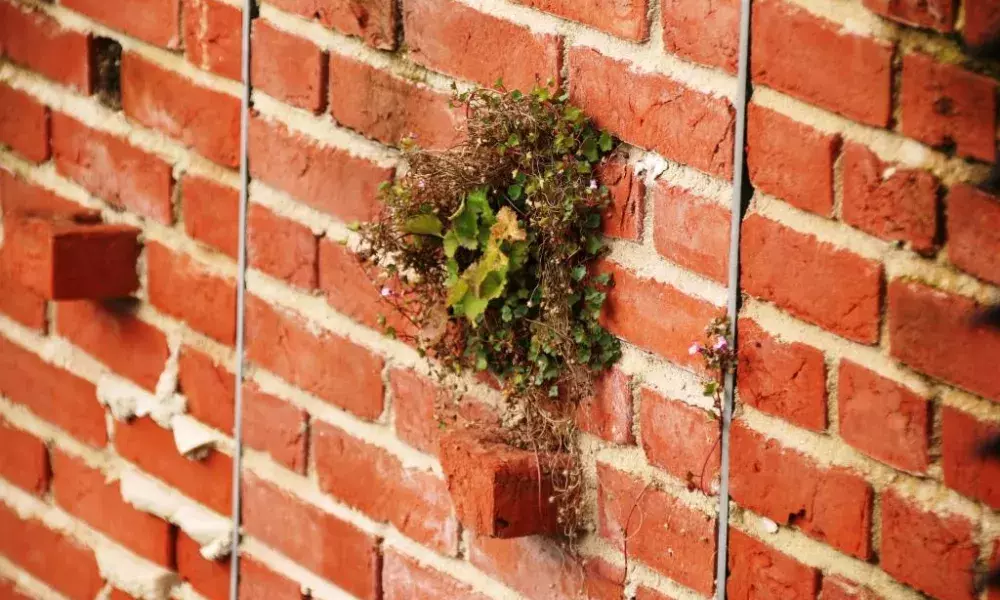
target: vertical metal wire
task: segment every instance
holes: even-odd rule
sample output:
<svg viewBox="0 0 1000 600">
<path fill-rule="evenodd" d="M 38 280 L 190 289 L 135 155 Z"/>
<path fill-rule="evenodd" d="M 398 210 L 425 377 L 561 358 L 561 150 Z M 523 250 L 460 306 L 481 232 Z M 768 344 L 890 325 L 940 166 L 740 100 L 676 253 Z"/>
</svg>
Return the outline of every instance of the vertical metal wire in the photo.
<svg viewBox="0 0 1000 600">
<path fill-rule="evenodd" d="M 749 77 L 751 0 L 741 0 L 738 76 L 734 143 L 731 215 L 731 232 L 729 250 L 729 270 L 727 312 L 732 327 L 733 347 L 738 348 L 736 325 L 740 301 L 740 246 L 742 218 L 750 191 L 745 172 L 746 112 L 749 99 L 750 86 Z M 729 489 L 730 483 L 730 433 L 733 411 L 735 384 L 735 368 L 726 374 L 722 412 L 721 453 L 721 473 L 719 495 L 716 587 L 718 600 L 725 600 L 728 556 Z"/>
<path fill-rule="evenodd" d="M 234 438 L 232 484 L 232 505 L 231 509 L 232 529 L 230 563 L 230 600 L 239 600 L 239 555 L 241 512 L 242 438 L 242 419 L 244 364 L 245 315 L 245 299 L 247 260 L 247 227 L 249 168 L 249 123 L 252 88 L 250 78 L 251 40 L 251 27 L 256 8 L 255 0 L 245 0 L 242 15 L 242 72 L 243 90 L 241 102 L 240 145 L 240 187 L 238 225 L 238 255 L 236 332 L 235 351 L 236 355 L 234 397 Z"/>
</svg>

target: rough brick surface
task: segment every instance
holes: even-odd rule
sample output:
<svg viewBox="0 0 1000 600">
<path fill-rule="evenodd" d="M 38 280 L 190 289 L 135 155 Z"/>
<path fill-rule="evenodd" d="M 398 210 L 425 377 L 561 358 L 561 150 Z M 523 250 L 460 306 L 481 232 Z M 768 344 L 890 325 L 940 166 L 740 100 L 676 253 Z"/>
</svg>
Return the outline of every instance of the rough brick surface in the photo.
<svg viewBox="0 0 1000 600">
<path fill-rule="evenodd" d="M 965 4 L 965 18 L 964 37 L 967 43 L 974 47 L 979 48 L 987 47 L 991 42 L 995 42 L 997 36 L 1000 32 L 1000 7 L 996 0 L 968 0 Z"/>
<path fill-rule="evenodd" d="M 13 278 L 3 276 L 0 280 L 0 313 L 29 328 L 44 332 L 47 324 L 46 308 L 47 304 L 45 299 Z M 4 270 L 5 257 L 0 251 L 0 273 Z"/>
<path fill-rule="evenodd" d="M 647 458 L 651 463 L 664 469 L 687 484 L 710 493 L 715 488 L 720 466 L 720 420 L 715 416 L 703 410 L 672 399 L 666 398 L 647 388 L 641 390 L 641 418 L 642 445 Z"/>
<path fill-rule="evenodd" d="M 97 210 L 88 208 L 64 198 L 32 181 L 17 176 L 4 170 L 0 170 L 0 209 L 4 215 L 29 215 L 72 220 L 82 222 L 94 222 L 100 220 L 100 214 Z"/>
<path fill-rule="evenodd" d="M 615 444 L 633 444 L 635 440 L 633 434 L 633 418 L 632 377 L 617 368 L 613 368 L 598 375 L 595 381 L 595 393 L 581 402 L 577 416 L 577 423 L 582 430 Z"/>
<path fill-rule="evenodd" d="M 300 288 L 311 289 L 316 288 L 318 276 L 317 269 L 318 252 L 316 235 L 306 227 L 277 215 L 265 207 L 253 204 L 249 209 L 247 246 L 248 256 L 251 266 Z"/>
<path fill-rule="evenodd" d="M 742 281 L 745 290 L 750 294 L 772 302 L 794 315 L 854 341 L 872 344 L 878 340 L 882 268 L 878 263 L 820 241 L 808 234 L 798 232 L 758 215 L 750 215 L 744 220 L 741 252 L 743 272 Z"/>
<path fill-rule="evenodd" d="M 817 569 L 809 567 L 747 535 L 730 527 L 729 536 L 729 577 L 727 583 L 727 597 L 736 600 L 763 600 L 773 598 L 782 598 L 788 600 L 815 600 L 819 589 L 820 574 Z"/>
<path fill-rule="evenodd" d="M 90 38 L 87 34 L 63 28 L 52 18 L 37 11 L 33 11 L 13 0 L 1 0 L 0 5 L 0 54 L 13 62 L 37 72 L 47 78 L 86 94 L 92 91 L 91 53 L 92 49 Z"/>
<path fill-rule="evenodd" d="M 1000 435 L 1000 426 L 979 420 L 969 414 L 952 407 L 944 407 L 942 411 L 941 437 L 944 478 L 947 485 L 965 495 L 982 501 L 995 509 L 1000 509 L 1000 463 L 983 458 L 979 453 L 979 448 L 993 436 Z"/>
<path fill-rule="evenodd" d="M 880 600 L 882 599 L 869 589 L 841 577 L 835 577 L 827 576 L 823 578 L 821 596 L 822 600 Z"/>
<path fill-rule="evenodd" d="M 600 184 L 608 188 L 611 196 L 611 203 L 605 211 L 602 218 L 602 232 L 607 236 L 636 241 L 642 236 L 643 222 L 645 215 L 645 201 L 646 187 L 641 177 L 637 176 L 633 167 L 622 161 L 612 160 L 600 165 L 597 170 L 597 178 Z"/>
<path fill-rule="evenodd" d="M 628 142 L 654 150 L 669 158 L 721 177 L 729 177 L 732 169 L 734 110 L 726 100 L 709 96 L 688 88 L 663 75 L 641 73 L 633 70 L 628 63 L 613 60 L 589 48 L 573 47 L 569 53 L 570 91 L 572 102 L 585 110 L 599 127 L 606 129 Z M 619 93 L 627 89 L 630 95 L 630 102 L 620 102 Z"/>
<path fill-rule="evenodd" d="M 0 145 L 6 145 L 31 162 L 44 162 L 50 156 L 49 137 L 49 109 L 27 94 L 0 83 Z M 4 10 L 0 7 L 0 16 Z"/>
<path fill-rule="evenodd" d="M 187 400 L 187 412 L 203 423 L 228 434 L 233 431 L 234 415 L 234 375 L 223 365 L 218 363 L 206 354 L 186 345 L 181 351 L 178 362 L 180 391 L 184 394 Z"/>
<path fill-rule="evenodd" d="M 667 51 L 694 62 L 720 68 L 730 73 L 736 73 L 738 59 L 740 4 L 737 0 L 665 0 L 660 8 L 664 46 Z"/>
<path fill-rule="evenodd" d="M 1000 198 L 968 185 L 956 185 L 951 188 L 947 201 L 947 217 L 948 257 L 953 264 L 973 275 L 1000 286 Z"/>
<path fill-rule="evenodd" d="M 756 83 L 763 84 L 863 123 L 883 127 L 889 124 L 891 110 L 891 65 L 892 49 L 889 44 L 853 33 L 842 31 L 839 25 L 816 16 L 783 0 L 762 0 L 754 4 L 752 21 L 751 76 Z"/>
<path fill-rule="evenodd" d="M 300 600 L 305 597 L 298 583 L 272 570 L 253 558 L 243 554 L 240 558 L 240 569 L 239 596 L 247 600 L 271 600 L 278 598 L 285 600 Z"/>
<path fill-rule="evenodd" d="M 383 555 L 382 576 L 382 591 L 384 600 L 436 600 L 440 598 L 447 598 L 455 600 L 486 600 L 486 597 L 473 591 L 467 586 L 441 572 L 421 564 L 417 561 L 396 551 L 388 551 Z"/>
<path fill-rule="evenodd" d="M 181 202 L 184 219 L 185 232 L 191 237 L 216 249 L 235 259 L 238 248 L 238 225 L 239 191 L 202 177 L 188 176 L 183 179 L 181 187 Z"/>
<path fill-rule="evenodd" d="M 731 215 L 728 209 L 711 200 L 700 197 L 683 189 L 661 182 L 656 187 L 653 194 L 654 212 L 654 242 L 658 252 L 672 262 L 724 284 L 728 281 L 728 259 Z"/>
<path fill-rule="evenodd" d="M 241 56 L 242 16 L 239 8 L 217 0 L 183 0 L 183 34 L 185 54 L 190 62 L 201 68 L 234 80 L 241 80 Z"/>
<path fill-rule="evenodd" d="M 311 42 L 276 28 L 265 20 L 255 19 L 253 26 L 253 42 L 251 76 L 256 88 L 288 104 L 314 112 L 320 112 L 325 106 L 326 97 L 325 90 L 326 69 L 324 53 Z"/>
<path fill-rule="evenodd" d="M 583 585 L 582 573 L 576 562 L 564 560 L 564 552 L 555 541 L 545 537 L 530 537 L 514 539 L 493 539 L 485 537 L 474 537 L 469 553 L 470 560 L 476 567 L 511 587 L 531 600 L 571 600 L 578 598 Z"/>
<path fill-rule="evenodd" d="M 647 17 L 648 0 L 516 0 L 520 3 L 569 19 L 577 21 L 620 37 L 635 41 L 647 40 L 649 33 L 649 25 Z"/>
<path fill-rule="evenodd" d="M 62 4 L 72 10 L 83 14 L 100 22 L 109 27 L 122 31 L 152 44 L 169 48 L 176 48 L 180 42 L 180 0 L 133 0 L 127 10 L 105 0 L 64 0 Z"/>
<path fill-rule="evenodd" d="M 949 32 L 953 30 L 954 19 L 957 6 L 955 0 L 864 0 L 864 5 L 874 12 L 898 22 L 913 26 L 933 29 L 943 32 Z"/>
<path fill-rule="evenodd" d="M 202 557 L 199 551 L 199 544 L 182 531 L 177 536 L 176 555 L 177 571 L 183 579 L 187 582 L 202 596 L 208 600 L 226 600 L 229 596 L 230 562 L 228 557 L 217 560 L 208 560 Z"/>
<path fill-rule="evenodd" d="M 273 0 L 272 4 L 277 7 L 318 21 L 328 27 L 348 35 L 360 37 L 369 45 L 376 48 L 392 50 L 396 47 L 396 34 L 397 24 L 396 3 L 391 0 Z"/>
<path fill-rule="evenodd" d="M 978 75 L 954 65 L 939 63 L 928 56 L 914 53 L 904 56 L 903 62 L 900 105 L 901 133 L 934 146 L 953 146 L 959 155 L 992 162 L 995 158 L 996 128 L 996 82 L 988 77 Z"/>
<path fill-rule="evenodd" d="M 395 413 L 395 426 L 397 436 L 416 448 L 429 453 L 437 453 L 440 434 L 435 406 L 440 390 L 430 378 L 409 370 L 392 369 L 389 375 Z"/>
<path fill-rule="evenodd" d="M 43 441 L 29 433 L 15 428 L 0 419 L 0 477 L 32 494 L 43 495 L 48 488 L 50 473 L 48 453 Z"/>
<path fill-rule="evenodd" d="M 261 391 L 253 384 L 245 384 L 243 395 L 243 439 L 248 447 L 265 452 L 278 463 L 293 471 L 303 473 L 306 467 L 307 445 L 307 412 L 285 401 Z"/>
</svg>

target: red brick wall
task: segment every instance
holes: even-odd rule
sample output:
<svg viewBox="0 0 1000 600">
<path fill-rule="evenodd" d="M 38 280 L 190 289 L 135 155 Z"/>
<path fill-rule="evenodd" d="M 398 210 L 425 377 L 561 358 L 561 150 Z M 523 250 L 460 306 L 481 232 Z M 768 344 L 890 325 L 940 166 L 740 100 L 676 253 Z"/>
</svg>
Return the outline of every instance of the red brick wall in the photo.
<svg viewBox="0 0 1000 600">
<path fill-rule="evenodd" d="M 699 389 L 703 371 L 686 350 L 726 301 L 739 9 L 736 0 L 269 0 L 254 25 L 247 297 L 241 593 L 244 598 L 477 599 L 693 599 L 713 596 L 716 560 L 728 562 L 730 599 L 975 599 L 974 578 L 995 557 L 1000 526 L 1000 469 L 973 456 L 978 441 L 1000 429 L 1000 335 L 969 324 L 976 306 L 1000 300 L 1000 199 L 974 188 L 995 160 L 997 63 L 965 61 L 961 43 L 980 44 L 1000 29 L 997 0 L 754 0 L 747 166 L 755 194 L 743 223 L 738 395 L 731 450 L 731 520 L 719 524 L 719 420 Z M 0 205 L 96 208 L 108 222 L 141 227 L 140 288 L 133 302 L 46 302 L 14 278 L 22 252 L 0 247 L 0 596 L 33 598 L 228 597 L 229 562 L 205 558 L 213 540 L 226 540 L 232 490 L 239 136 L 240 3 L 235 0 L 0 0 Z M 480 539 L 457 522 L 438 462 L 433 386 L 420 356 L 376 332 L 380 298 L 352 259 L 349 223 L 372 216 L 378 184 L 396 172 L 400 137 L 413 133 L 424 147 L 448 147 L 462 118 L 446 105 L 451 84 L 491 84 L 498 78 L 522 88 L 553 77 L 596 121 L 630 145 L 629 160 L 601 172 L 616 197 L 604 226 L 612 251 L 601 267 L 617 275 L 604 323 L 625 342 L 625 356 L 581 415 L 592 532 L 583 538 L 581 562 L 568 561 L 551 539 Z M 100 37 L 122 45 L 120 108 L 97 92 Z M 179 454 L 175 433 L 203 433 L 215 446 L 196 461 Z M 154 408 L 151 416 L 116 419 L 121 398 Z M 476 382 L 469 392 L 482 403 L 498 402 L 496 391 Z M 718 527 L 730 528 L 729 555 L 716 557 Z"/>
</svg>

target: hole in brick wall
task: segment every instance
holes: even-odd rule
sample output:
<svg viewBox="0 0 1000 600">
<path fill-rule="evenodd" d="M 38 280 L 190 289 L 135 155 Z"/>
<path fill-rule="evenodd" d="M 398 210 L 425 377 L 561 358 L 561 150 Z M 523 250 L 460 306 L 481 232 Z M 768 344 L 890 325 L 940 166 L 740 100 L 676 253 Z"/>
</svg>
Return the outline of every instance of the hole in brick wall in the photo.
<svg viewBox="0 0 1000 600">
<path fill-rule="evenodd" d="M 954 102 L 950 97 L 944 96 L 937 99 L 933 104 L 934 110 L 938 115 L 948 116 L 952 114 L 954 109 Z"/>
<path fill-rule="evenodd" d="M 118 111 L 121 107 L 121 99 L 120 76 L 122 48 L 118 42 L 110 38 L 99 37 L 94 40 L 94 56 L 95 90 L 99 101 L 108 107 Z"/>
</svg>

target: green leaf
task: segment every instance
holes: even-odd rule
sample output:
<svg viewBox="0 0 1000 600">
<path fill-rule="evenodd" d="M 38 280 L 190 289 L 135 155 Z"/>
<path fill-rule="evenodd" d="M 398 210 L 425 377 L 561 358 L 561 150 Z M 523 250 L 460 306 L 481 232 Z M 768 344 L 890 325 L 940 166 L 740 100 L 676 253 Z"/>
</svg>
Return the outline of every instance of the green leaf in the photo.
<svg viewBox="0 0 1000 600">
<path fill-rule="evenodd" d="M 595 255 L 599 253 L 604 247 L 602 240 L 596 235 L 589 235 L 586 239 L 586 243 L 585 247 L 588 254 Z"/>
<path fill-rule="evenodd" d="M 597 162 L 600 157 L 598 152 L 597 143 L 592 137 L 588 137 L 581 146 L 580 153 L 591 162 Z"/>
<path fill-rule="evenodd" d="M 452 260 L 458 248 L 461 244 L 455 229 L 450 229 L 444 237 L 443 240 L 443 244 L 445 256 Z M 457 262 L 456 267 L 457 269 Z"/>
<path fill-rule="evenodd" d="M 439 218 L 433 214 L 422 214 L 407 219 L 404 225 L 404 230 L 408 233 L 422 235 L 430 235 L 438 237 L 442 237 L 442 224 Z"/>
<path fill-rule="evenodd" d="M 608 285 L 611 280 L 611 274 L 606 272 L 599 275 L 593 278 L 594 282 L 600 285 Z"/>
<path fill-rule="evenodd" d="M 507 192 L 509 198 L 513 201 L 519 200 L 523 194 L 523 186 L 515 184 L 508 187 Z"/>
<path fill-rule="evenodd" d="M 602 131 L 599 139 L 599 143 L 600 149 L 604 152 L 608 152 L 612 149 L 613 145 L 613 140 L 611 136 L 606 132 Z"/>
<path fill-rule="evenodd" d="M 452 286 L 449 287 L 447 299 L 447 306 L 451 307 L 456 305 L 463 300 L 469 290 L 469 283 L 464 279 L 457 279 Z"/>
<path fill-rule="evenodd" d="M 574 281 L 580 281 L 585 277 L 586 273 L 586 267 L 583 265 L 576 265 L 572 270 L 572 277 Z"/>
</svg>

